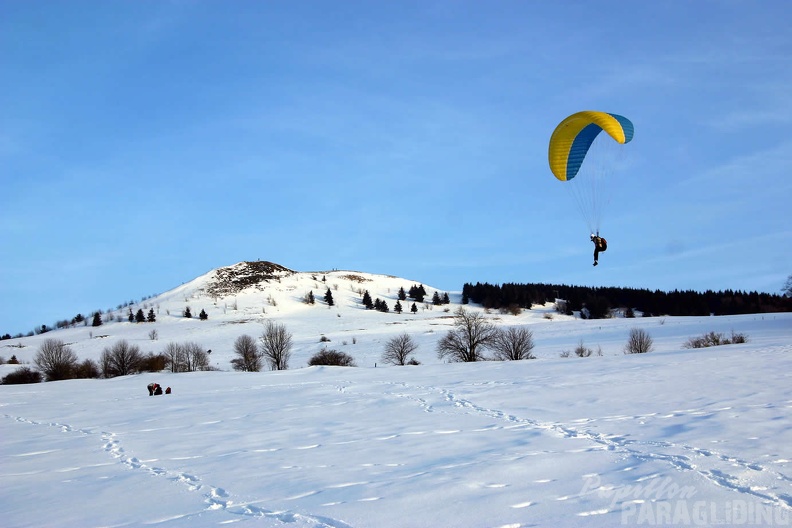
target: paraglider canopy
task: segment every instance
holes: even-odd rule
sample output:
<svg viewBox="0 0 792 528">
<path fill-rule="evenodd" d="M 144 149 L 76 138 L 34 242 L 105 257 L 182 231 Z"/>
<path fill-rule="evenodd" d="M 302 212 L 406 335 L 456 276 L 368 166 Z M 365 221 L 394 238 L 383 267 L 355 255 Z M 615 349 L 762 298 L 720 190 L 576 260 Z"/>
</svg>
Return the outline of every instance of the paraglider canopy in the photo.
<svg viewBox="0 0 792 528">
<path fill-rule="evenodd" d="M 568 181 L 576 176 L 593 142 L 599 133 L 603 130 L 616 141 L 622 145 L 632 140 L 634 131 L 633 123 L 623 116 L 597 111 L 583 111 L 571 115 L 563 120 L 555 129 L 550 139 L 548 155 L 550 168 L 554 175 L 561 181 Z"/>
</svg>

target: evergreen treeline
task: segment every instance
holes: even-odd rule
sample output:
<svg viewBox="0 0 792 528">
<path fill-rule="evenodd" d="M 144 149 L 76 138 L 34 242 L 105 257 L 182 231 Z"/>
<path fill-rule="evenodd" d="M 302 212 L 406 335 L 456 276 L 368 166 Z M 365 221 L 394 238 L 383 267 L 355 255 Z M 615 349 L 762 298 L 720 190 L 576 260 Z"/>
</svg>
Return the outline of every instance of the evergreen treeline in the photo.
<svg viewBox="0 0 792 528">
<path fill-rule="evenodd" d="M 774 294 L 730 290 L 697 292 L 691 290 L 666 292 L 655 290 L 615 287 L 591 287 L 535 283 L 494 285 L 486 283 L 467 284 L 463 286 L 463 303 L 471 302 L 493 309 L 505 309 L 516 306 L 527 309 L 533 304 L 540 304 L 560 298 L 567 302 L 567 312 L 578 311 L 585 307 L 592 318 L 606 317 L 611 309 L 624 308 L 627 312 L 640 311 L 646 316 L 667 315 L 672 316 L 717 315 L 727 315 L 792 311 L 792 298 Z"/>
</svg>

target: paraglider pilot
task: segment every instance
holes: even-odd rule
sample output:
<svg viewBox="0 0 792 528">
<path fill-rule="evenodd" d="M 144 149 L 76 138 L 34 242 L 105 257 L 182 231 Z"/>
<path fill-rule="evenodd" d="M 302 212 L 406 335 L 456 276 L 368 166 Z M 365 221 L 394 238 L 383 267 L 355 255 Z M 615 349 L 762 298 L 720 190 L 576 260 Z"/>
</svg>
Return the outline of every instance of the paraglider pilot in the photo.
<svg viewBox="0 0 792 528">
<path fill-rule="evenodd" d="M 594 261 L 593 265 L 596 266 L 598 265 L 598 257 L 599 253 L 607 250 L 607 242 L 604 238 L 599 236 L 592 233 L 590 236 L 591 241 L 593 242 L 595 247 L 594 252 Z"/>
</svg>

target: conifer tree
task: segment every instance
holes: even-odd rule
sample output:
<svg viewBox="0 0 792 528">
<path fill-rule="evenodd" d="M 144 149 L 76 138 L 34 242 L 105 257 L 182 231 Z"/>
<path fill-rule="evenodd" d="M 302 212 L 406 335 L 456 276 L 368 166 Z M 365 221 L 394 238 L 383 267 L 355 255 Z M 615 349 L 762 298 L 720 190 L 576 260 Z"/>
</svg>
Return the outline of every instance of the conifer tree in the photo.
<svg viewBox="0 0 792 528">
<path fill-rule="evenodd" d="M 147 319 L 148 322 L 155 322 L 156 320 L 156 316 L 154 311 L 152 307 L 149 311 Z"/>
<path fill-rule="evenodd" d="M 363 295 L 362 302 L 366 309 L 370 309 L 374 308 L 374 303 L 373 305 L 372 300 L 368 290 L 366 290 Z"/>
<path fill-rule="evenodd" d="M 334 306 L 334 300 L 330 289 L 328 287 L 327 289 L 324 298 L 325 302 L 330 306 Z"/>
<path fill-rule="evenodd" d="M 92 325 L 93 327 L 97 327 L 102 325 L 102 318 L 100 313 L 96 312 L 93 316 Z"/>
<path fill-rule="evenodd" d="M 414 285 L 409 289 L 409 297 L 418 302 L 423 302 L 426 292 L 423 285 L 418 286 Z"/>
<path fill-rule="evenodd" d="M 438 291 L 435 291 L 432 298 L 432 304 L 436 306 L 440 305 L 441 303 L 441 299 Z"/>
<path fill-rule="evenodd" d="M 204 311 L 206 310 L 202 309 L 199 315 L 199 319 L 203 321 L 208 319 L 208 314 Z"/>
<path fill-rule="evenodd" d="M 403 309 L 403 308 L 400 301 L 398 299 L 396 303 L 394 306 L 394 311 L 399 314 L 401 314 Z"/>
<path fill-rule="evenodd" d="M 139 323 L 147 321 L 144 313 L 142 309 L 139 309 L 136 313 L 135 318 L 135 322 Z"/>
</svg>

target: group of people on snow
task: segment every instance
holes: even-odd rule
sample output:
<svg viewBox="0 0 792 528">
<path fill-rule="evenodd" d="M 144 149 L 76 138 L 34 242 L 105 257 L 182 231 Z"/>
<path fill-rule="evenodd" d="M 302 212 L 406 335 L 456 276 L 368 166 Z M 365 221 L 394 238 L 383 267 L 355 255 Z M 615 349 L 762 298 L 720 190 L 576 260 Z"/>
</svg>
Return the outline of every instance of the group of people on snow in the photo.
<svg viewBox="0 0 792 528">
<path fill-rule="evenodd" d="M 149 396 L 155 395 L 159 395 L 163 394 L 163 390 L 160 384 L 154 383 L 150 383 L 147 387 L 149 392 Z M 165 394 L 171 394 L 171 388 L 168 386 L 165 390 Z"/>
</svg>

